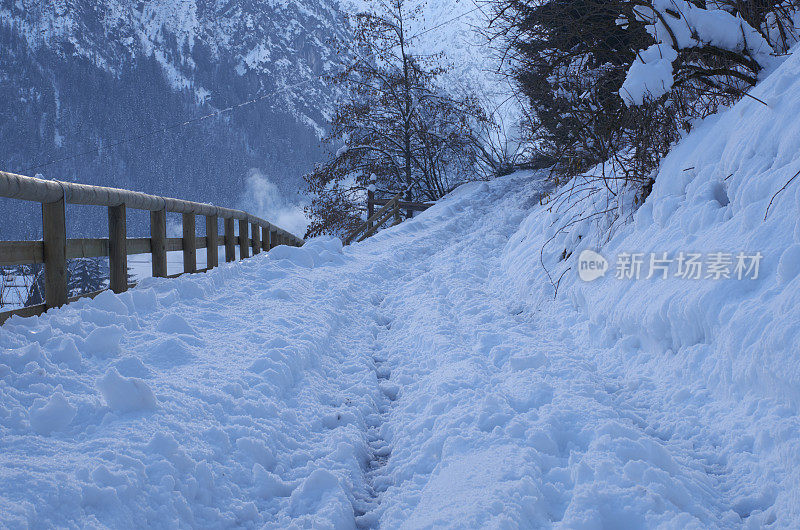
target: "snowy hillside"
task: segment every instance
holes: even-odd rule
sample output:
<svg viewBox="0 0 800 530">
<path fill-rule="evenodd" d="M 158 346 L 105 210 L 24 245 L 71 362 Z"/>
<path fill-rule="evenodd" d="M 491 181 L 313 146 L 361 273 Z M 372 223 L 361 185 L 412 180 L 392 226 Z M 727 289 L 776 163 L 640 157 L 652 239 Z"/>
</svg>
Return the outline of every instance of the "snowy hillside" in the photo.
<svg viewBox="0 0 800 530">
<path fill-rule="evenodd" d="M 255 77 L 265 90 L 309 81 L 329 69 L 336 53 L 327 39 L 343 35 L 339 32 L 341 20 L 336 4 L 317 0 L 219 3 L 200 0 L 147 2 L 138 4 L 118 1 L 98 2 L 78 0 L 47 3 L 19 0 L 0 9 L 0 20 L 23 38 L 32 50 L 47 49 L 64 58 L 71 56 L 86 59 L 102 70 L 120 75 L 127 64 L 139 57 L 153 58 L 161 67 L 168 83 L 176 91 L 186 90 L 193 94 L 198 103 L 207 103 L 224 108 L 227 104 L 217 92 L 222 85 L 211 67 L 229 61 L 238 75 Z M 331 111 L 330 93 L 321 80 L 315 79 L 313 83 L 277 94 L 276 98 L 301 120 L 321 129 L 326 124 L 320 119 Z"/>
<path fill-rule="evenodd" d="M 800 132 L 800 54 L 796 50 L 781 67 L 732 108 L 699 124 L 663 161 L 650 197 L 631 219 L 619 219 L 609 231 L 605 216 L 575 222 L 568 230 L 555 234 L 559 216 L 540 209 L 532 213 L 506 247 L 504 262 L 522 297 L 543 300 L 553 299 L 553 287 L 544 269 L 530 264 L 541 262 L 555 281 L 564 273 L 557 298 L 570 301 L 581 318 L 577 327 L 596 351 L 592 356 L 599 372 L 618 378 L 619 392 L 636 391 L 630 398 L 649 410 L 648 417 L 631 418 L 659 443 L 683 447 L 678 465 L 688 465 L 687 480 L 713 493 L 704 502 L 722 525 L 745 523 L 757 527 L 778 521 L 778 527 L 796 527 L 800 522 L 797 499 L 800 477 L 793 463 L 800 458 L 799 386 L 800 304 Z M 631 488 L 646 479 L 648 491 L 662 489 L 662 479 L 676 474 L 675 459 L 664 459 L 655 475 L 632 463 L 626 448 L 628 432 L 614 432 L 594 458 L 605 460 L 620 480 Z M 612 267 L 605 276 L 587 284 L 577 278 L 581 251 L 599 250 Z M 620 256 L 643 255 L 642 280 L 616 279 Z M 687 259 L 698 252 L 704 265 L 700 280 L 678 278 L 681 252 Z M 591 197 L 576 203 L 566 219 L 587 218 L 609 206 Z M 664 253 L 671 262 L 665 280 L 661 268 L 647 280 L 650 255 L 662 260 Z M 660 510 L 660 501 L 650 497 L 641 501 L 651 510 Z M 586 494 L 597 494 L 597 477 L 586 486 Z M 561 261 L 565 249 L 572 257 Z M 671 502 L 684 507 L 686 499 Z M 713 263 L 728 263 L 714 270 Z"/>
<path fill-rule="evenodd" d="M 346 249 L 333 239 L 315 239 L 300 248 L 285 247 L 200 275 L 146 280 L 124 295 L 105 294 L 32 319 L 12 318 L 0 331 L 0 512 L 9 526 L 131 526 L 362 527 L 760 528 L 800 526 L 800 421 L 798 417 L 800 373 L 800 176 L 800 54 L 795 53 L 751 93 L 734 107 L 698 125 L 664 160 L 650 196 L 631 217 L 595 216 L 630 200 L 591 192 L 567 210 L 557 199 L 574 188 L 545 189 L 539 174 L 523 173 L 461 187 L 421 215 Z M 579 279 L 582 251 L 602 254 L 610 268 L 591 283 Z M 700 279 L 678 278 L 681 254 L 701 253 Z M 736 268 L 739 255 L 762 256 L 757 267 Z M 638 279 L 623 265 L 641 254 L 642 276 Z M 651 253 L 661 267 L 647 279 Z"/>
</svg>

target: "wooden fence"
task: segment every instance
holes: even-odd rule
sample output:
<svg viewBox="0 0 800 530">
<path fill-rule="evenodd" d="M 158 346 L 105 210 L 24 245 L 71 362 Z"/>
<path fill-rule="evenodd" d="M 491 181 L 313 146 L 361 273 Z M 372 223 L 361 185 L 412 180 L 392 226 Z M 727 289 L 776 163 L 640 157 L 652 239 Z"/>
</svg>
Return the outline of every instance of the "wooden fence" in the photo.
<svg viewBox="0 0 800 530">
<path fill-rule="evenodd" d="M 345 238 L 344 244 L 348 245 L 355 241 L 363 241 L 372 235 L 385 223 L 394 217 L 394 226 L 402 221 L 401 210 L 406 210 L 406 217 L 410 217 L 413 211 L 424 211 L 433 205 L 433 203 L 409 202 L 401 200 L 404 192 L 401 192 L 388 199 L 376 199 L 373 191 L 369 191 L 367 205 L 368 209 L 367 220 L 359 226 Z M 382 206 L 376 213 L 374 210 L 375 206 Z"/>
<path fill-rule="evenodd" d="M 118 294 L 129 289 L 127 255 L 152 253 L 152 273 L 154 277 L 175 277 L 181 274 L 167 276 L 167 251 L 183 251 L 183 274 L 207 271 L 219 265 L 219 246 L 225 246 L 225 261 L 235 261 L 237 244 L 241 259 L 249 258 L 251 249 L 254 255 L 281 245 L 302 246 L 304 240 L 247 212 L 200 203 L 156 196 L 127 190 L 39 179 L 0 171 L 0 197 L 39 202 L 42 206 L 43 241 L 0 241 L 0 267 L 40 263 L 45 267 L 45 303 L 0 313 L 0 325 L 13 315 L 34 316 L 86 296 L 96 296 L 101 291 L 70 299 L 68 289 L 67 259 L 108 256 L 110 268 L 110 289 Z M 108 207 L 109 239 L 67 239 L 65 203 Z M 150 238 L 127 238 L 126 208 L 150 211 Z M 183 238 L 166 238 L 166 212 L 182 214 Z M 197 248 L 207 248 L 207 269 L 197 270 Z M 205 217 L 206 237 L 196 237 L 196 219 L 197 215 Z M 219 219 L 223 219 L 224 235 L 219 236 Z M 235 224 L 238 220 L 239 235 L 235 235 Z"/>
</svg>

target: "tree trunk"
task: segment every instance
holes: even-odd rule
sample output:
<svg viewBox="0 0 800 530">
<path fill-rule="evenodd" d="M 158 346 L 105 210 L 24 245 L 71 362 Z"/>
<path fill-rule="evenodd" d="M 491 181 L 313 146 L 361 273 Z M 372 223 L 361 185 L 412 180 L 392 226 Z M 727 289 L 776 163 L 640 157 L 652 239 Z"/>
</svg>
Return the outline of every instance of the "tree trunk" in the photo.
<svg viewBox="0 0 800 530">
<path fill-rule="evenodd" d="M 405 199 L 408 203 L 412 201 L 411 187 L 412 183 L 412 176 L 411 161 L 412 157 L 411 148 L 411 115 L 413 111 L 412 104 L 411 85 L 408 56 L 407 57 L 402 8 L 402 2 L 398 1 L 397 4 L 398 11 L 400 48 L 402 53 L 405 97 L 404 136 L 404 152 L 406 188 Z M 413 214 L 412 210 L 407 210 L 406 217 L 410 218 Z"/>
</svg>

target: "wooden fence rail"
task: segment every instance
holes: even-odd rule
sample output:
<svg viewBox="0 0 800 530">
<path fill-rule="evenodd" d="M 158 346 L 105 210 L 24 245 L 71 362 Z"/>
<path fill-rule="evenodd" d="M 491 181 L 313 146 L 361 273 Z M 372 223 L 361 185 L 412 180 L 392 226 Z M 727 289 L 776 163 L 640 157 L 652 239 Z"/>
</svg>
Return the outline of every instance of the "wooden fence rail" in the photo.
<svg viewBox="0 0 800 530">
<path fill-rule="evenodd" d="M 376 213 L 368 217 L 367 221 L 363 223 L 347 236 L 344 241 L 344 245 L 348 245 L 355 241 L 362 241 L 370 236 L 384 223 L 394 216 L 397 223 L 400 219 L 398 206 L 402 193 L 399 193 L 392 198 Z"/>
<path fill-rule="evenodd" d="M 374 195 L 375 191 L 369 191 L 367 203 L 367 220 L 350 233 L 344 240 L 344 244 L 348 245 L 355 241 L 363 241 L 372 235 L 386 222 L 394 216 L 395 221 L 394 224 L 398 224 L 401 220 L 401 210 L 407 210 L 407 217 L 410 217 L 412 211 L 424 211 L 433 206 L 433 203 L 412 202 L 402 201 L 403 192 L 398 193 L 394 196 L 388 199 L 375 199 Z M 378 212 L 374 211 L 375 206 L 383 206 Z"/>
<path fill-rule="evenodd" d="M 242 211 L 218 207 L 213 205 L 151 195 L 127 190 L 39 179 L 0 171 L 0 197 L 39 202 L 42 206 L 43 241 L 0 241 L 0 267 L 40 263 L 45 265 L 45 304 L 0 313 L 0 325 L 13 315 L 34 316 L 77 299 L 70 299 L 68 289 L 67 260 L 72 258 L 109 257 L 110 289 L 119 294 L 129 288 L 127 276 L 127 255 L 152 254 L 152 273 L 154 277 L 176 277 L 167 275 L 167 251 L 183 251 L 183 273 L 204 272 L 218 266 L 219 247 L 224 245 L 226 262 L 236 260 L 235 246 L 239 246 L 241 259 L 258 254 L 280 245 L 302 246 L 302 239 L 264 220 Z M 108 239 L 67 239 L 65 204 L 80 204 L 108 207 Z M 127 238 L 126 212 L 128 208 L 150 211 L 150 238 Z M 182 214 L 183 238 L 166 238 L 166 212 Z M 207 268 L 198 272 L 196 256 L 198 248 L 207 248 Z M 205 217 L 206 237 L 196 237 L 196 219 L 198 215 Z M 218 235 L 218 220 L 223 219 L 224 237 Z M 234 232 L 235 220 L 239 226 L 239 235 Z"/>
</svg>

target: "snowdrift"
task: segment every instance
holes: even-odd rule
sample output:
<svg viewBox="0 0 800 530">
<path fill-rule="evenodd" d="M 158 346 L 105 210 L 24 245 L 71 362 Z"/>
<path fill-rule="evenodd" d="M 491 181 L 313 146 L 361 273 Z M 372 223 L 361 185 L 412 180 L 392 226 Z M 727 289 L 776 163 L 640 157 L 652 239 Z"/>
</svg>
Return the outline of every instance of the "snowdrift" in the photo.
<svg viewBox="0 0 800 530">
<path fill-rule="evenodd" d="M 681 252 L 748 254 L 763 254 L 756 280 L 722 279 L 691 281 L 673 278 L 626 282 L 615 279 L 613 271 L 594 283 L 582 283 L 576 274 L 566 274 L 559 290 L 590 316 L 592 324 L 603 331 L 602 341 L 611 342 L 635 336 L 636 347 L 657 354 L 693 354 L 682 360 L 702 370 L 709 386 L 738 400 L 748 393 L 785 400 L 795 407 L 800 403 L 800 363 L 797 358 L 800 341 L 800 323 L 796 310 L 800 301 L 800 188 L 800 120 L 800 53 L 795 53 L 784 65 L 751 93 L 769 106 L 747 97 L 728 111 L 706 120 L 678 145 L 662 163 L 651 195 L 630 222 L 617 223 L 608 242 L 607 227 L 585 220 L 544 244 L 554 233 L 554 215 L 539 208 L 532 212 L 505 251 L 507 265 L 526 291 L 552 298 L 552 285 L 541 272 L 531 277 L 529 264 L 539 261 L 541 248 L 545 247 L 545 264 L 557 278 L 568 266 L 577 271 L 580 251 L 597 248 L 610 259 L 625 252 L 676 256 Z M 561 265 L 559 253 L 567 248 L 571 258 Z"/>
</svg>

